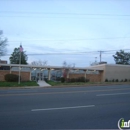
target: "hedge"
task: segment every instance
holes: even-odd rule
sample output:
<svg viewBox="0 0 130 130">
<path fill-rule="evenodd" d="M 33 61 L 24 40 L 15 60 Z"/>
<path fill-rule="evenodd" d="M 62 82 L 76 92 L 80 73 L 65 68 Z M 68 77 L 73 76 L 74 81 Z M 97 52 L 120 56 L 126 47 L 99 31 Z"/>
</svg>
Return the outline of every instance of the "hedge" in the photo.
<svg viewBox="0 0 130 130">
<path fill-rule="evenodd" d="M 5 81 L 10 82 L 18 82 L 19 76 L 15 74 L 6 74 L 4 78 L 5 78 Z"/>
</svg>

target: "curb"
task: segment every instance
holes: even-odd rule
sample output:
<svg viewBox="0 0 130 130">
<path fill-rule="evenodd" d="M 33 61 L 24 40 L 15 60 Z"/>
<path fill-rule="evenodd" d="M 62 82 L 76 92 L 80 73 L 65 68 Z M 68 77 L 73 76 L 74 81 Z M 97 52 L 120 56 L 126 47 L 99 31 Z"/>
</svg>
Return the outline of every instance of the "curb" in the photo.
<svg viewBox="0 0 130 130">
<path fill-rule="evenodd" d="M 0 90 L 5 89 L 28 89 L 37 88 L 41 88 L 38 86 L 24 86 L 26 87 L 20 86 L 22 87 L 19 86 L 17 87 L 0 87 Z"/>
<path fill-rule="evenodd" d="M 80 85 L 66 85 L 52 86 L 46 86 L 48 87 L 44 86 L 43 88 L 64 88 L 67 87 L 65 88 L 72 87 L 87 87 L 100 86 L 108 86 L 113 85 L 111 86 L 118 85 L 130 85 L 130 83 L 125 83 L 127 84 L 94 84 Z"/>
<path fill-rule="evenodd" d="M 29 89 L 42 88 L 62 88 L 75 87 L 87 87 L 100 86 L 109 86 L 112 85 L 112 86 L 116 85 L 114 86 L 119 85 L 130 85 L 130 83 L 120 83 L 116 84 L 93 84 L 79 85 L 61 85 L 57 86 L 59 85 L 55 86 L 28 86 L 22 87 L 24 86 L 20 87 L 21 86 L 15 87 L 0 87 L 0 90 L 7 89 Z"/>
</svg>

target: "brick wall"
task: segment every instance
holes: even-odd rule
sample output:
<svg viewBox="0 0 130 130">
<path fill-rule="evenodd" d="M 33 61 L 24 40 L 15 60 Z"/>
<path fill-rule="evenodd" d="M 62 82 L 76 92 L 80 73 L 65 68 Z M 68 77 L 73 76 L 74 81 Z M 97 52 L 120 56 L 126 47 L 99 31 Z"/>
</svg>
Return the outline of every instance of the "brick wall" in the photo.
<svg viewBox="0 0 130 130">
<path fill-rule="evenodd" d="M 86 78 L 90 80 L 90 82 L 101 82 L 102 80 L 102 73 L 98 74 L 86 74 Z M 70 79 L 73 78 L 85 77 L 85 74 L 69 74 L 69 77 Z"/>
<path fill-rule="evenodd" d="M 21 77 L 21 81 L 30 81 L 30 72 L 20 72 L 21 74 L 20 73 Z M 0 81 L 5 81 L 4 78 L 4 77 L 6 74 L 10 74 L 10 71 L 8 70 L 0 70 Z M 19 72 L 15 71 L 11 71 L 11 74 L 14 74 L 19 75 Z"/>
</svg>

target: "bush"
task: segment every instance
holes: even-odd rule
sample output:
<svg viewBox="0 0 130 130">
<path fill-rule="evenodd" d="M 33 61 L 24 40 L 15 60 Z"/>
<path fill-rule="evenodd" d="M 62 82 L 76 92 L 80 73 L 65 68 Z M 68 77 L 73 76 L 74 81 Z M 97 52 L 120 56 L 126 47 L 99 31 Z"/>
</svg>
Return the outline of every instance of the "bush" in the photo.
<svg viewBox="0 0 130 130">
<path fill-rule="evenodd" d="M 67 78 L 66 81 L 67 82 L 69 83 L 70 81 L 71 83 L 71 79 L 69 78 Z"/>
<path fill-rule="evenodd" d="M 61 78 L 60 77 L 56 77 L 56 81 L 61 81 Z"/>
<path fill-rule="evenodd" d="M 85 78 L 84 77 L 80 77 L 76 79 L 76 82 L 85 82 Z"/>
<path fill-rule="evenodd" d="M 10 82 L 18 82 L 19 76 L 14 74 L 6 74 L 5 77 L 5 81 Z"/>
<path fill-rule="evenodd" d="M 73 78 L 69 81 L 72 82 L 76 82 L 76 80 L 77 79 Z"/>
<path fill-rule="evenodd" d="M 89 82 L 91 80 L 87 79 L 86 78 L 86 82 Z"/>
<path fill-rule="evenodd" d="M 61 77 L 61 82 L 64 83 L 65 82 L 65 78 L 63 77 Z"/>
<path fill-rule="evenodd" d="M 85 82 L 85 78 L 83 77 L 81 77 L 80 80 L 81 82 Z"/>
<path fill-rule="evenodd" d="M 123 82 L 123 79 L 120 81 Z"/>
<path fill-rule="evenodd" d="M 118 82 L 118 79 L 116 79 L 116 82 Z"/>
<path fill-rule="evenodd" d="M 114 80 L 113 78 L 112 82 L 116 81 Z"/>
<path fill-rule="evenodd" d="M 108 79 L 105 79 L 105 82 L 108 82 Z"/>
<path fill-rule="evenodd" d="M 70 83 L 73 82 L 84 82 L 89 82 L 89 79 L 86 79 L 86 81 L 85 80 L 85 78 L 84 77 L 81 77 L 77 78 L 70 78 L 72 79 L 68 78 L 67 79 L 66 81 Z"/>
<path fill-rule="evenodd" d="M 127 82 L 127 79 L 125 79 L 124 82 Z"/>
<path fill-rule="evenodd" d="M 44 81 L 47 82 L 48 82 L 48 78 L 44 78 Z"/>
</svg>

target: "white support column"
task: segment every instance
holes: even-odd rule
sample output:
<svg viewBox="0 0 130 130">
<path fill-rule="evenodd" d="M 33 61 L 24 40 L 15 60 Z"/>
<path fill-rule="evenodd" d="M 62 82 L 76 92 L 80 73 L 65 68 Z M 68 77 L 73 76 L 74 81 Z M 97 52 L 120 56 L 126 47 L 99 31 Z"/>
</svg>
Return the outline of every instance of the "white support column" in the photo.
<svg viewBox="0 0 130 130">
<path fill-rule="evenodd" d="M 51 78 L 51 69 L 48 69 L 48 80 L 52 79 Z"/>
<path fill-rule="evenodd" d="M 33 81 L 31 79 L 31 75 L 33 68 L 30 68 L 30 81 Z"/>
<path fill-rule="evenodd" d="M 57 74 L 57 70 L 55 70 L 55 82 L 56 80 Z"/>
<path fill-rule="evenodd" d="M 10 75 L 11 73 L 11 65 L 10 67 Z"/>
<path fill-rule="evenodd" d="M 69 68 L 67 71 L 67 78 L 69 78 Z"/>
<path fill-rule="evenodd" d="M 85 80 L 86 83 L 86 74 L 87 70 L 85 70 L 85 76 L 84 74 Z"/>
<path fill-rule="evenodd" d="M 42 79 L 44 82 L 44 68 L 42 71 Z"/>
</svg>

